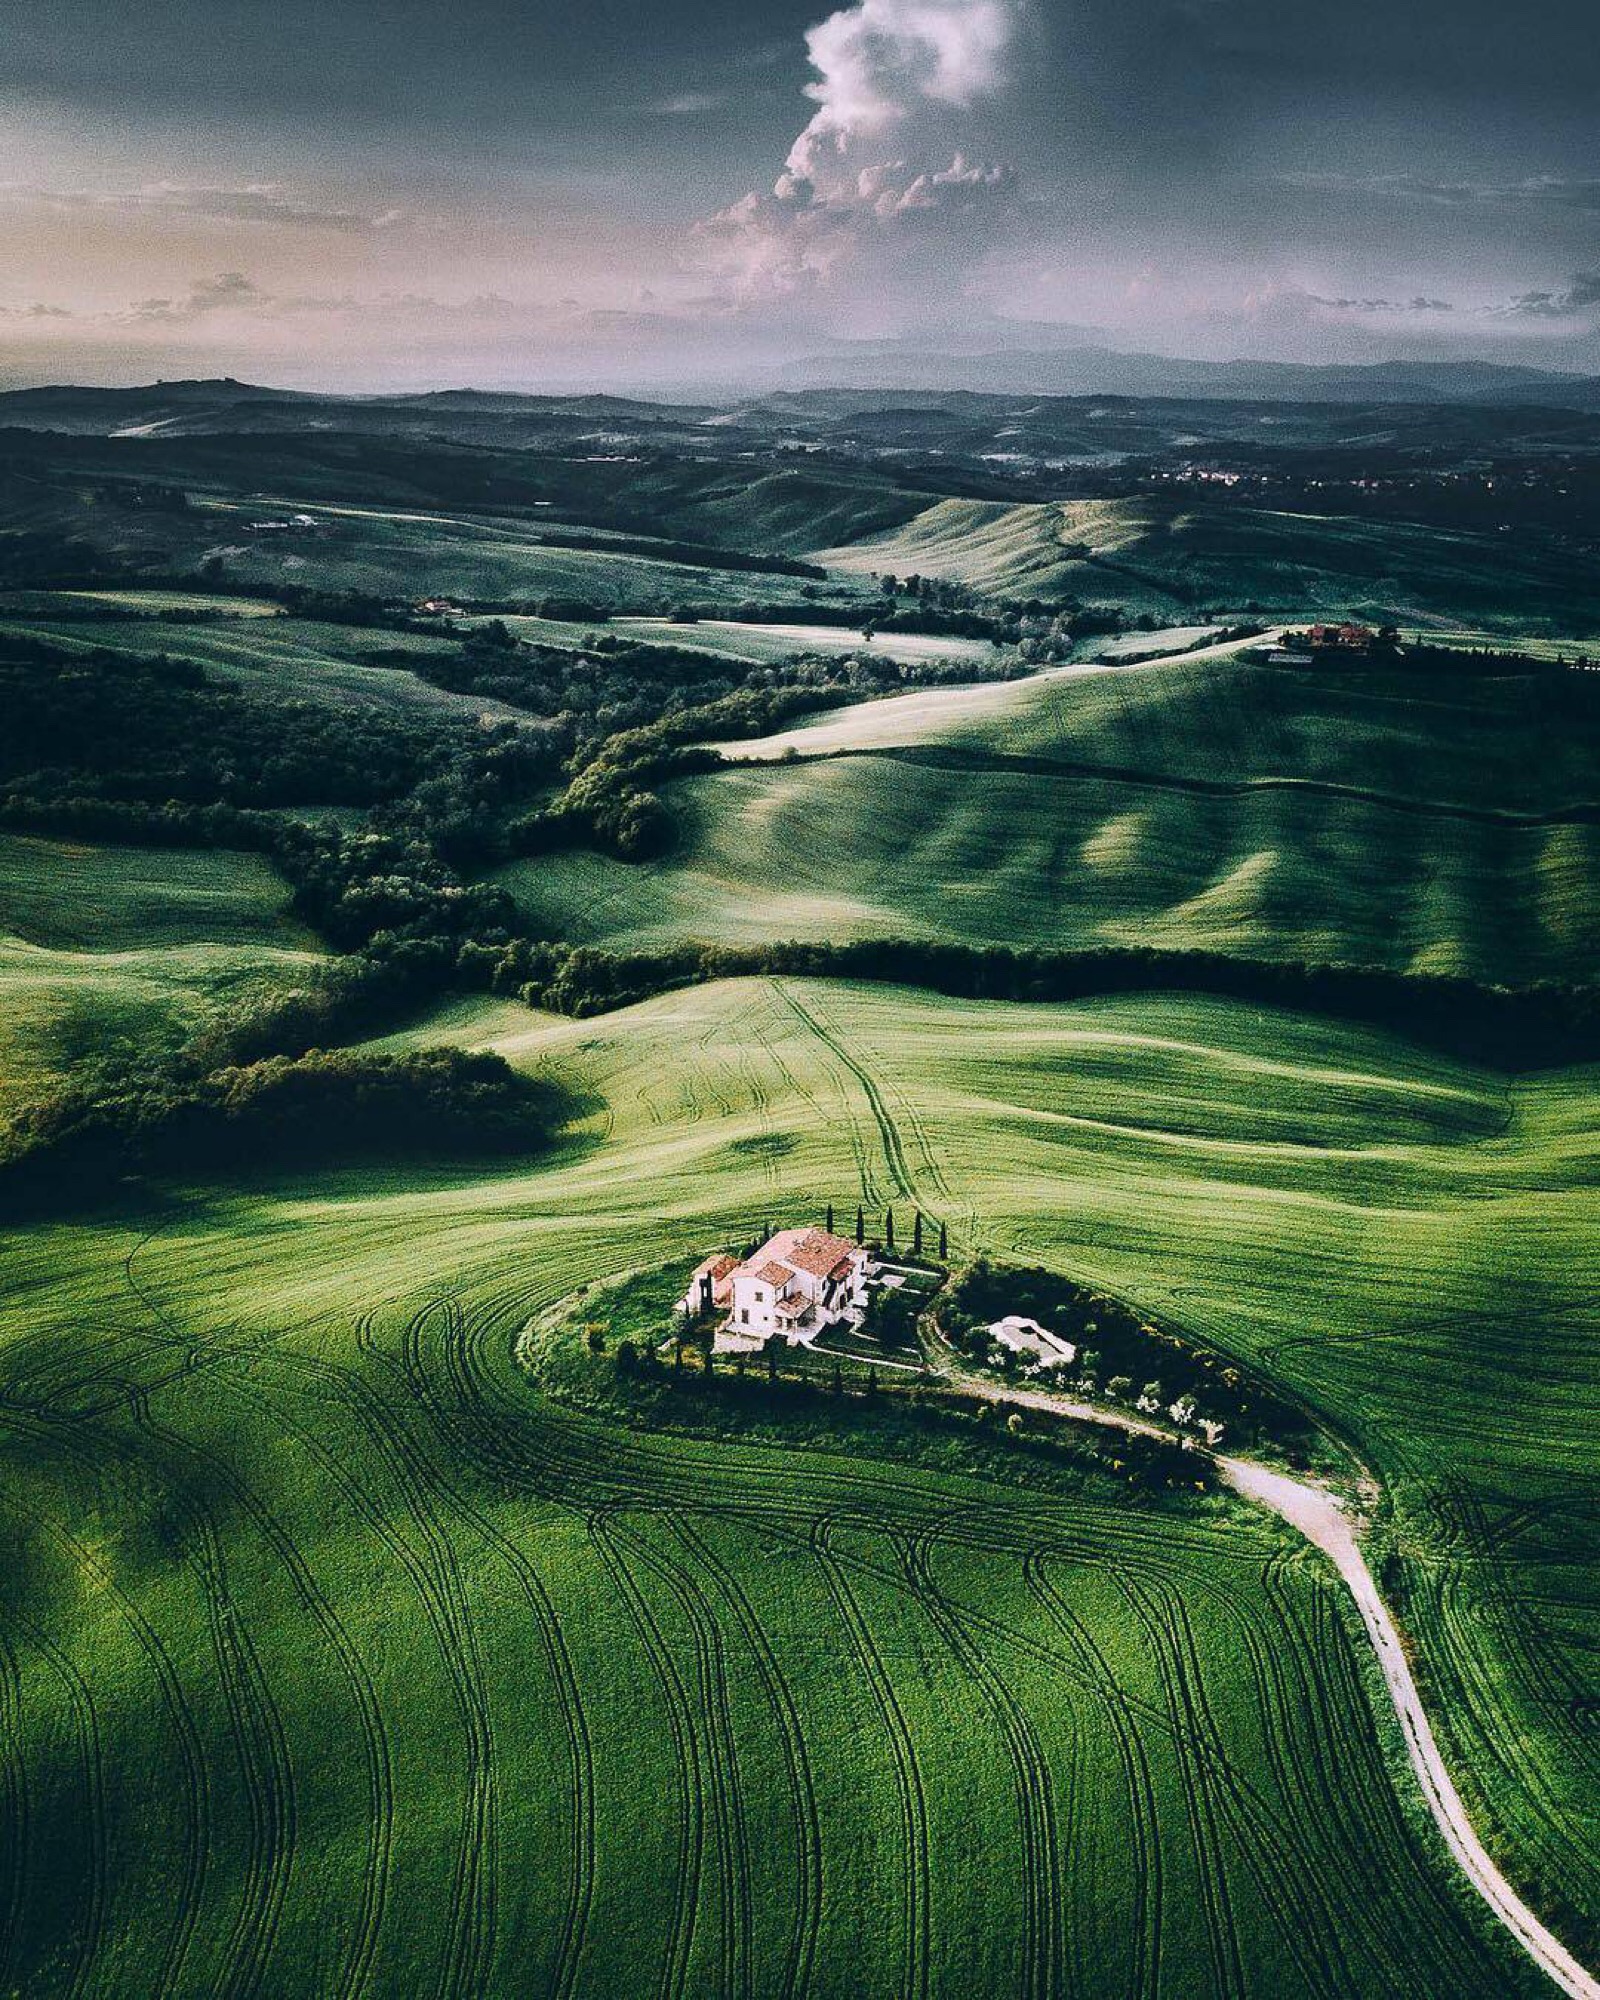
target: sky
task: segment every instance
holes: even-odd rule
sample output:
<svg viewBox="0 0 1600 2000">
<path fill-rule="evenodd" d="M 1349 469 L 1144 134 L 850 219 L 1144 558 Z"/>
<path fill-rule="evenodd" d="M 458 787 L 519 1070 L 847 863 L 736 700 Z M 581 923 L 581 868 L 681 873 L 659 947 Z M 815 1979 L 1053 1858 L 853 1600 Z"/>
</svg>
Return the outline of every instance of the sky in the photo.
<svg viewBox="0 0 1600 2000">
<path fill-rule="evenodd" d="M 1592 0 L 866 0 L 835 11 L 790 0 L 32 0 L 9 18 L 0 93 L 0 382 L 131 381 L 224 373 L 300 387 L 736 388 L 861 352 L 1040 352 L 1086 345 L 1212 359 L 1480 359 L 1600 372 L 1600 43 Z"/>
</svg>

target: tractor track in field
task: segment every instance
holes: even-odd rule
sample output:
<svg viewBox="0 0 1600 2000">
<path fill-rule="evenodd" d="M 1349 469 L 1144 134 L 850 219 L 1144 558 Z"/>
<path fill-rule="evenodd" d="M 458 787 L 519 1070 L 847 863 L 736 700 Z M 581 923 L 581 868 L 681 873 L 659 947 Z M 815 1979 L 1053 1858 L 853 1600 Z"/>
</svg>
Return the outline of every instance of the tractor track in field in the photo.
<svg viewBox="0 0 1600 2000">
<path fill-rule="evenodd" d="M 168 1990 L 180 1981 L 198 1922 L 206 1875 L 210 1823 L 210 1792 L 199 1731 L 179 1673 L 164 1642 L 96 1550 L 68 1529 L 55 1513 L 25 1504 L 14 1490 L 0 1504 L 56 1548 L 68 1565 L 93 1580 L 113 1605 L 149 1669 L 178 1744 L 185 1828 L 182 1844 L 182 1876 L 177 1888 L 175 1920 L 163 1953 L 161 1973 Z M 92 1453 L 76 1438 L 42 1421 L 8 1417 L 5 1428 L 76 1460 L 92 1480 L 97 1470 Z"/>
<path fill-rule="evenodd" d="M 795 1913 L 779 1991 L 787 2000 L 810 1991 L 817 1948 L 822 1896 L 821 1826 L 812 1772 L 797 1704 L 774 1647 L 737 1578 L 712 1549 L 703 1532 L 680 1512 L 671 1517 L 674 1530 L 721 1594 L 752 1653 L 779 1736 L 793 1814 L 796 1849 Z"/>
<path fill-rule="evenodd" d="M 900 1126 L 886 1095 L 865 1064 L 848 1051 L 841 1035 L 824 1018 L 819 1007 L 801 1002 L 787 986 L 775 984 L 775 991 L 805 1029 L 856 1079 L 876 1127 L 891 1186 L 899 1195 L 935 1220 L 941 1220 L 941 1209 L 925 1203 L 918 1192 Z M 954 1204 L 954 1198 L 924 1124 L 902 1095 L 895 1093 L 901 1115 L 906 1119 L 925 1174 L 944 1202 Z"/>
<path fill-rule="evenodd" d="M 1160 1666 L 1160 1676 L 1183 1781 L 1181 1789 L 1195 1863 L 1197 1898 L 1207 1937 L 1212 1989 L 1223 1994 L 1245 1991 L 1243 1967 L 1238 1954 L 1237 1929 L 1226 1885 L 1223 1853 L 1208 1761 L 1199 1751 L 1200 1723 L 1195 1711 L 1194 1694 L 1184 1676 L 1161 1609 L 1152 1605 L 1123 1569 L 1113 1577 Z"/>
<path fill-rule="evenodd" d="M 360 1648 L 318 1583 L 294 1535 L 223 1456 L 159 1424 L 147 1408 L 136 1413 L 142 1431 L 174 1456 L 188 1460 L 227 1497 L 252 1524 L 285 1573 L 294 1592 L 335 1659 L 355 1712 L 359 1753 L 367 1790 L 368 1849 L 359 1896 L 353 1952 L 357 1972 L 347 1971 L 343 1991 L 353 1993 L 365 1986 L 388 1898 L 394 1828 L 394 1786 L 392 1756 L 379 1695 Z"/>
<path fill-rule="evenodd" d="M 884 1729 L 893 1761 L 901 1827 L 901 1953 L 903 1969 L 898 1990 L 905 2000 L 930 2000 L 932 1967 L 931 1868 L 927 1801 L 916 1745 L 887 1664 L 832 1544 L 832 1523 L 825 1518 L 815 1524 L 809 1544 Z"/>
<path fill-rule="evenodd" d="M 749 1822 L 734 1730 L 726 1647 L 721 1629 L 694 1577 L 638 1528 L 623 1530 L 641 1564 L 657 1578 L 679 1607 L 692 1636 L 699 1693 L 699 1709 L 706 1722 L 700 1737 L 705 1746 L 708 1800 L 717 1856 L 717 1877 L 723 1914 L 719 1934 L 719 1992 L 733 2000 L 751 2000 L 755 1911 L 752 1887 Z M 653 1522 L 666 1519 L 666 1510 L 635 1509 Z"/>
<path fill-rule="evenodd" d="M 1515 832 L 1537 832 L 1565 825 L 1600 825 L 1600 801 L 1581 800 L 1536 813 L 1423 799 L 1325 779 L 1267 775 L 1240 779 L 1218 779 L 1017 752 L 929 744 L 862 746 L 815 752 L 788 763 L 822 763 L 864 758 L 928 769 L 976 774 L 1011 774 L 1101 783 L 1136 790 L 1174 793 L 1234 802 L 1278 794 L 1332 800 L 1402 815 L 1450 820 Z"/>
<path fill-rule="evenodd" d="M 368 1446 L 387 1472 L 416 1545 L 377 1501 L 367 1477 L 356 1477 L 349 1460 L 313 1428 L 280 1411 L 276 1421 L 310 1456 L 410 1582 L 434 1642 L 461 1729 L 466 1774 L 462 1802 L 463 1821 L 453 1874 L 451 1916 L 440 1991 L 448 1994 L 472 1990 L 462 1981 L 482 1975 L 493 1938 L 493 1875 L 498 1799 L 494 1736 L 478 1643 L 455 1549 L 430 1504 L 424 1478 L 397 1424 L 372 1401 L 355 1412 Z M 286 1354 L 276 1358 L 286 1368 L 340 1390 L 339 1372 L 306 1356 Z"/>
<path fill-rule="evenodd" d="M 1132 1878 L 1134 1905 L 1132 1960 L 1127 1991 L 1143 2000 L 1154 2000 L 1161 1990 L 1163 1869 L 1155 1788 L 1137 1714 L 1087 1623 L 1080 1619 L 1047 1570 L 1049 1550 L 1037 1548 L 1024 1558 L 1022 1576 L 1033 1598 L 1045 1612 L 1060 1637 L 1081 1663 L 1085 1680 L 1098 1691 L 1113 1734 L 1127 1792 L 1134 1859 Z"/>
<path fill-rule="evenodd" d="M 76 1929 L 70 1975 L 64 1989 L 70 2000 L 89 1990 L 105 1932 L 109 1897 L 109 1840 L 104 1749 L 99 1715 L 88 1682 L 42 1627 L 12 1607 L 11 1616 L 17 1629 L 28 1636 L 36 1651 L 63 1690 L 72 1713 L 77 1759 L 85 1778 L 86 1803 L 83 1815 L 84 1857 L 84 1890 L 81 1920 Z"/>
<path fill-rule="evenodd" d="M 409 1439 L 385 1403 L 349 1372 L 302 1355 L 274 1354 L 271 1359 L 316 1375 L 380 1443 L 392 1466 L 400 1464 L 413 1487 L 427 1486 L 448 1502 L 454 1515 L 498 1557 L 518 1582 L 540 1640 L 557 1697 L 570 1790 L 569 1881 L 550 1989 L 552 2000 L 563 2000 L 574 1991 L 594 1894 L 595 1858 L 595 1801 L 593 1747 L 571 1654 L 549 1591 L 532 1560 L 481 1507 L 470 1500 L 445 1465 L 416 1440 Z M 425 1372 L 421 1364 L 421 1333 L 445 1303 L 433 1301 L 407 1320 L 401 1333 L 403 1360 L 396 1362 L 374 1337 L 372 1315 L 364 1328 L 367 1350 L 394 1371 L 399 1386 L 412 1391 Z M 439 1428 L 436 1409 L 419 1395 L 416 1400 Z"/>
<path fill-rule="evenodd" d="M 821 1023 L 815 1014 L 784 987 L 782 996 L 801 1023 L 844 1069 L 855 1078 L 862 1091 L 876 1128 L 890 1183 L 894 1192 L 908 1200 L 915 1199 L 901 1135 L 868 1071 L 849 1054 L 836 1034 Z"/>
<path fill-rule="evenodd" d="M 686 1993 L 698 1914 L 705 1836 L 705 1781 L 695 1707 L 679 1672 L 674 1650 L 623 1554 L 617 1549 L 612 1517 L 626 1509 L 627 1501 L 608 1502 L 592 1510 L 587 1521 L 590 1544 L 621 1596 L 654 1669 L 656 1683 L 662 1692 L 674 1753 L 678 1862 L 673 1874 L 672 1904 L 662 1961 L 653 1985 L 658 2000 L 677 2000 Z"/>
<path fill-rule="evenodd" d="M 901 1551 L 907 1585 L 985 1701 L 1000 1728 L 1010 1765 L 1021 1838 L 1023 1910 L 1020 1944 L 1020 1981 L 1015 1991 L 1026 2000 L 1043 2000 L 1060 1990 L 1062 1974 L 1061 1885 L 1053 1779 L 1033 1725 L 1005 1679 L 971 1635 L 958 1610 L 935 1582 L 930 1557 L 936 1535 L 926 1530 L 903 1537 Z"/>
<path fill-rule="evenodd" d="M 196 1519 L 190 1533 L 200 1546 L 193 1561 L 202 1578 L 212 1646 L 246 1789 L 250 1822 L 241 1899 L 228 1935 L 221 1993 L 244 1997 L 259 1991 L 265 1981 L 288 1890 L 294 1854 L 296 1819 L 294 1775 L 282 1718 L 246 1625 L 234 1615 L 220 1537 L 210 1519 Z"/>
<path fill-rule="evenodd" d="M 4 1885 L 0 1897 L 0 1991 L 19 1991 L 16 1973 L 16 1949 L 22 1912 L 27 1902 L 29 1878 L 29 1834 L 31 1811 L 28 1771 L 22 1748 L 21 1668 L 16 1650 L 6 1633 L 0 1629 L 0 1862 Z"/>
</svg>

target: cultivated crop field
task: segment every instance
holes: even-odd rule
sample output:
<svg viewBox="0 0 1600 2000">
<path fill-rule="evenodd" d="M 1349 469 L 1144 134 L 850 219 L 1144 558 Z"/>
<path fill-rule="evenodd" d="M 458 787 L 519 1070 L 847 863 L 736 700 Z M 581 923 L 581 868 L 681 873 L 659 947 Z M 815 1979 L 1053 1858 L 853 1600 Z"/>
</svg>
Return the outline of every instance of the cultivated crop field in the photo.
<svg viewBox="0 0 1600 2000">
<path fill-rule="evenodd" d="M 0 631 L 43 642 L 61 650 L 87 652 L 107 647 L 136 656 L 163 656 L 195 662 L 221 681 L 258 694 L 362 708 L 371 706 L 517 721 L 521 712 L 489 697 L 464 695 L 431 685 L 404 663 L 454 655 L 456 648 L 448 639 L 401 632 L 367 630 L 288 616 L 246 620 L 225 616 L 216 622 L 170 624 L 150 617 L 59 623 L 38 615 L 7 615 L 0 599 Z M 391 657 L 378 666 L 361 656 L 379 652 Z"/>
<path fill-rule="evenodd" d="M 868 653 L 903 662 L 966 662 L 984 666 L 996 657 L 996 648 L 987 640 L 881 630 L 865 641 L 860 628 L 804 623 L 759 623 L 729 619 L 698 619 L 689 624 L 664 618 L 616 617 L 602 625 L 513 616 L 505 621 L 517 635 L 531 643 L 580 648 L 599 631 L 620 638 L 682 647 L 722 657 L 767 663 L 785 661 L 797 655 L 831 656 Z"/>
<path fill-rule="evenodd" d="M 622 611 L 662 612 L 681 600 L 735 606 L 756 592 L 765 600 L 803 604 L 802 578 L 681 563 L 666 557 L 569 546 L 543 539 L 541 523 L 376 507 L 314 507 L 317 530 L 274 540 L 248 537 L 243 528 L 254 510 L 229 502 L 208 507 L 208 530 L 216 548 L 227 547 L 229 570 L 244 582 L 291 583 L 414 599 L 435 592 L 482 599 L 579 596 Z"/>
<path fill-rule="evenodd" d="M 1134 608 L 1171 611 L 1178 605 L 1248 607 L 1301 615 L 1313 608 L 1338 615 L 1463 620 L 1496 632 L 1543 631 L 1559 635 L 1600 631 L 1600 599 L 1581 553 L 1433 526 L 1246 507 L 1208 507 L 1184 498 L 1160 496 L 1056 503 L 942 500 L 895 529 L 817 552 L 817 560 L 847 572 L 912 572 L 947 577 L 1000 596 L 1063 595 L 1117 600 Z"/>
<path fill-rule="evenodd" d="M 1033 1255 L 1180 1317 L 1318 1397 L 1405 1492 L 1405 1574 L 1456 1564 L 1456 1603 L 1489 1607 L 1518 1692 L 1469 1683 L 1459 1711 L 1502 1730 L 1519 1768 L 1484 1770 L 1513 1851 L 1575 1890 L 1595 1861 L 1566 1791 L 1592 1779 L 1580 1727 L 1534 1699 L 1530 1659 L 1578 1662 L 1595 1628 L 1579 1579 L 1527 1566 L 1507 1508 L 1570 1506 L 1593 1471 L 1595 1381 L 1581 1349 L 1558 1338 L 1563 1298 L 1595 1283 L 1597 1200 L 1581 1072 L 1517 1084 L 1371 1034 L 1214 1003 L 1158 1001 L 1005 1009 L 813 982 L 746 981 L 662 999 L 594 1022 L 552 1022 L 504 1004 L 458 1005 L 413 1036 L 489 1044 L 568 1083 L 581 1109 L 565 1140 L 527 1170 L 362 1172 L 167 1196 L 158 1208 L 13 1232 L 3 1244 L 0 1446 L 19 1559 L 7 1565 L 0 1905 L 12 1912 L 5 1980 L 31 1991 L 311 1991 L 1340 1994 L 1534 1992 L 1532 1978 L 1466 1902 L 1397 1774 L 1369 1658 L 1329 1571 L 1267 1520 L 1217 1498 L 1147 1502 L 1092 1473 L 1029 1492 L 1012 1457 L 876 1456 L 870 1415 L 803 1451 L 630 1429 L 543 1396 L 513 1357 L 520 1328 L 578 1287 L 740 1234 L 777 1204 L 917 1202 L 968 1248 Z M 1516 1813 L 1530 1774 L 1563 1812 L 1567 1852 Z M 1492 1334 L 1507 1273 L 1523 1306 L 1517 1333 Z M 1437 1540 L 1440 1495 L 1473 1499 Z M 1542 1629 L 1559 1584 L 1566 1636 Z M 1470 1618 L 1451 1641 L 1477 1662 Z"/>
<path fill-rule="evenodd" d="M 207 1022 L 304 978 L 324 957 L 316 941 L 286 914 L 287 890 L 266 864 L 254 856 L 207 851 L 119 848 L 0 834 L 0 1119 L 89 1064 L 133 1060 L 171 1049 Z"/>
<path fill-rule="evenodd" d="M 1419 700 L 1392 676 L 1297 676 L 1211 659 L 1053 675 L 957 693 L 907 694 L 729 750 L 741 764 L 673 788 L 679 843 L 666 863 L 645 870 L 588 853 L 513 865 L 501 877 L 531 916 L 556 934 L 598 943 L 906 935 L 1056 947 L 1141 944 L 1467 974 L 1498 981 L 1583 976 L 1600 953 L 1600 774 L 1580 683 L 1445 677 Z"/>
<path fill-rule="evenodd" d="M 0 933 L 44 948 L 110 951 L 164 945 L 256 943 L 316 949 L 314 938 L 288 915 L 288 889 L 263 858 L 229 851 L 141 848 L 0 834 Z"/>
</svg>

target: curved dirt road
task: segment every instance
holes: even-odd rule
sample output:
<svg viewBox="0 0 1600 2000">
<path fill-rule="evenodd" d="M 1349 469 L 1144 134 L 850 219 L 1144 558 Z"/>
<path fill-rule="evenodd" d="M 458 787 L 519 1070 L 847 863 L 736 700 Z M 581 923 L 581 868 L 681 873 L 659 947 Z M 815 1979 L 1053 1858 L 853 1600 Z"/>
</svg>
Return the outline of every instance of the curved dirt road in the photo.
<svg viewBox="0 0 1600 2000">
<path fill-rule="evenodd" d="M 1363 1556 L 1353 1523 L 1333 1494 L 1244 1459 L 1210 1455 L 1225 1483 L 1240 1495 L 1276 1513 L 1331 1560 L 1354 1598 L 1379 1662 L 1424 1799 L 1450 1851 L 1472 1886 L 1521 1946 L 1570 2000 L 1600 2000 L 1600 1982 L 1577 1961 L 1512 1888 L 1478 1837 L 1439 1750 L 1396 1627 Z M 1010 1403 L 1170 1441 L 1176 1433 L 1161 1426 L 1047 1391 L 1006 1387 L 951 1364 L 945 1377 L 966 1391 L 981 1393 L 998 1408 Z"/>
</svg>

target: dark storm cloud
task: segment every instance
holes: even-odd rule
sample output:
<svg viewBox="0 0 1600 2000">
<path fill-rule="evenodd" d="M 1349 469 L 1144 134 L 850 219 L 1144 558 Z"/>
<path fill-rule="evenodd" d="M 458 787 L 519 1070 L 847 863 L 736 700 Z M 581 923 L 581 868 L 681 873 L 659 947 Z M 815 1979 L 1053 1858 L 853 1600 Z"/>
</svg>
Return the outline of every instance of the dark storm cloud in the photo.
<svg viewBox="0 0 1600 2000">
<path fill-rule="evenodd" d="M 224 326 L 251 338 L 323 315 L 348 346 L 362 311 L 403 333 L 396 298 L 433 300 L 440 325 L 471 300 L 506 299 L 531 352 L 568 297 L 618 327 L 647 299 L 647 338 L 732 355 L 756 344 L 1030 317 L 1094 329 L 1127 345 L 1279 343 L 1299 359 L 1358 330 L 1398 351 L 1553 349 L 1600 320 L 1591 273 L 1600 270 L 1600 39 L 1586 0 L 1032 0 L 366 0 L 32 0 L 8 21 L 0 123 L 0 220 L 8 230 L 7 327 L 57 295 L 77 324 L 130 325 L 196 346 Z"/>
<path fill-rule="evenodd" d="M 1574 277 L 1570 285 L 1560 292 L 1537 291 L 1524 294 L 1511 302 L 1505 311 L 1514 316 L 1550 319 L 1561 319 L 1600 311 L 1600 273 L 1580 273 Z"/>
</svg>

